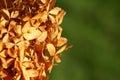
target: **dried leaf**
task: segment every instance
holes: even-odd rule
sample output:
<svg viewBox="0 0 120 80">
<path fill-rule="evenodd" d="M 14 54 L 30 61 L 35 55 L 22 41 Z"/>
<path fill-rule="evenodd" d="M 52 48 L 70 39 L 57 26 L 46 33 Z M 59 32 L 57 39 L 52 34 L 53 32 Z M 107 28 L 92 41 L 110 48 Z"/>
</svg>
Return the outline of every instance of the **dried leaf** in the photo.
<svg viewBox="0 0 120 80">
<path fill-rule="evenodd" d="M 52 43 L 48 43 L 46 46 L 48 51 L 50 55 L 50 56 L 54 56 L 56 51 L 56 50 L 53 44 Z"/>
</svg>

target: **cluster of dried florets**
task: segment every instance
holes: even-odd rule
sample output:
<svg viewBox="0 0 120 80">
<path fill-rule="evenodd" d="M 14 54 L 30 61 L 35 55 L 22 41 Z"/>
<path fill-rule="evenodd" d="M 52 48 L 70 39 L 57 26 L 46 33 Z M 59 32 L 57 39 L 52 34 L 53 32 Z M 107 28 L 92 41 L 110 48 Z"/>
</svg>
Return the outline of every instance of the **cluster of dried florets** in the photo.
<svg viewBox="0 0 120 80">
<path fill-rule="evenodd" d="M 0 0 L 0 80 L 47 80 L 48 78 L 46 74 L 46 72 L 50 72 L 54 64 L 54 61 L 58 62 L 57 63 L 61 62 L 60 55 L 60 53 L 67 49 L 68 48 L 66 44 L 67 40 L 66 38 L 62 37 L 61 38 L 62 28 L 58 25 L 60 25 L 65 14 L 65 13 L 61 8 L 57 7 L 53 7 L 55 3 L 55 0 Z"/>
</svg>

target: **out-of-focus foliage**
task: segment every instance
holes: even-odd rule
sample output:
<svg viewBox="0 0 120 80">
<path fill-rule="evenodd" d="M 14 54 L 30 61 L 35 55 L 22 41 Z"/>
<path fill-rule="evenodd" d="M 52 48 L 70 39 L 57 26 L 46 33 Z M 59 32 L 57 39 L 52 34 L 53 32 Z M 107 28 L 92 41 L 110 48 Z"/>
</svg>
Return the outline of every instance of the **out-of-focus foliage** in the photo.
<svg viewBox="0 0 120 80">
<path fill-rule="evenodd" d="M 120 7 L 119 5 L 120 1 L 118 0 L 57 0 L 57 2 L 56 6 L 59 6 L 63 8 L 67 13 L 65 17 L 62 25 L 63 29 L 63 36 L 67 37 L 69 41 L 69 43 L 73 45 L 73 48 L 70 49 L 64 53 L 63 52 L 62 59 L 62 63 L 57 66 L 53 68 L 51 79 L 52 80 L 120 80 Z"/>
</svg>

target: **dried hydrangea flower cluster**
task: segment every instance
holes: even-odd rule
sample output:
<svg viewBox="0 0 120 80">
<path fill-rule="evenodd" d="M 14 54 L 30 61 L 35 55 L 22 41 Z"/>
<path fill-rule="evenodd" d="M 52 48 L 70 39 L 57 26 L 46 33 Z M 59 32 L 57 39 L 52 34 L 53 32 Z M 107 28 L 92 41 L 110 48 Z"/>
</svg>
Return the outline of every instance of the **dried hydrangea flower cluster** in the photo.
<svg viewBox="0 0 120 80">
<path fill-rule="evenodd" d="M 65 11 L 58 7 L 54 7 L 55 1 L 56 0 L 0 0 L 0 80 L 48 80 L 48 78 L 46 74 L 46 72 L 50 72 L 54 64 L 55 64 L 54 61 L 57 63 L 61 62 L 60 56 L 62 52 L 68 48 L 66 44 L 67 43 L 67 39 L 63 37 L 61 37 L 62 29 L 59 25 L 60 25 L 65 14 Z"/>
</svg>

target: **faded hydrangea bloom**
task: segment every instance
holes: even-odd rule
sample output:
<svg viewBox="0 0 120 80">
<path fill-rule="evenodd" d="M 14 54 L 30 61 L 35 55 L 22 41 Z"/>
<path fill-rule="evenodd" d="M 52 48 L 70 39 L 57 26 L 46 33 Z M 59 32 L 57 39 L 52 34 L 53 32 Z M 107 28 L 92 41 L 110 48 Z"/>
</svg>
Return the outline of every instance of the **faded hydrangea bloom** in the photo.
<svg viewBox="0 0 120 80">
<path fill-rule="evenodd" d="M 57 63 L 61 62 L 60 56 L 63 51 L 69 48 L 66 44 L 67 42 L 67 38 L 61 37 L 62 29 L 60 25 L 65 14 L 65 11 L 58 7 L 54 7 L 54 5 L 56 1 L 54 0 L 0 0 L 0 80 L 48 80 L 48 75 L 47 77 L 46 72 L 51 72 L 52 68 L 54 65 L 54 61 L 58 62 Z"/>
</svg>

